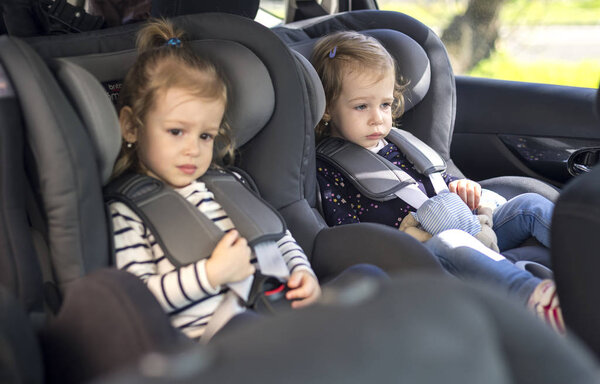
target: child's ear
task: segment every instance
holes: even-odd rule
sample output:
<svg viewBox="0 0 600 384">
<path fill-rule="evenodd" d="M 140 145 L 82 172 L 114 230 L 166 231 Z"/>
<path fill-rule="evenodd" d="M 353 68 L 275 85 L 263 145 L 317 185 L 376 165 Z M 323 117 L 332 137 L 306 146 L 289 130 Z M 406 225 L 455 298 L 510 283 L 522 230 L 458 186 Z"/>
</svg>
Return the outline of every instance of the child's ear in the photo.
<svg viewBox="0 0 600 384">
<path fill-rule="evenodd" d="M 133 110 L 128 106 L 124 106 L 126 107 L 121 108 L 119 115 L 119 120 L 121 131 L 122 136 L 127 143 L 135 143 L 137 140 L 137 127 L 133 120 Z"/>
<path fill-rule="evenodd" d="M 327 122 L 331 121 L 331 115 L 330 117 L 329 113 L 327 108 L 321 120 L 325 122 Z"/>
</svg>

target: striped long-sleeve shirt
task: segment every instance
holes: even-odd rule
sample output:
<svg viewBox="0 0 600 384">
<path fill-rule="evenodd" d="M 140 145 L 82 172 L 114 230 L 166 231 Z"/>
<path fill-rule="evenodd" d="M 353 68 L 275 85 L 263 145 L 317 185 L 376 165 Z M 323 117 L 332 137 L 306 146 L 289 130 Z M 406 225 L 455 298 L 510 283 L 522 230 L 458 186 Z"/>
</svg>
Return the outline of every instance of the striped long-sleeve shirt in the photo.
<svg viewBox="0 0 600 384">
<path fill-rule="evenodd" d="M 117 267 L 136 275 L 143 280 L 170 317 L 172 324 L 191 338 L 199 338 L 214 312 L 223 299 L 228 288 L 220 286 L 212 287 L 207 279 L 205 259 L 177 269 L 165 256 L 163 251 L 150 230 L 139 217 L 123 203 L 115 202 L 110 205 L 114 234 L 116 263 Z M 225 232 L 233 229 L 234 225 L 221 206 L 214 200 L 214 196 L 202 182 L 194 182 L 188 186 L 175 190 L 195 206 Z M 301 268 L 313 273 L 308 259 L 288 230 L 277 244 L 290 273 Z M 256 262 L 254 255 L 252 262 Z"/>
</svg>

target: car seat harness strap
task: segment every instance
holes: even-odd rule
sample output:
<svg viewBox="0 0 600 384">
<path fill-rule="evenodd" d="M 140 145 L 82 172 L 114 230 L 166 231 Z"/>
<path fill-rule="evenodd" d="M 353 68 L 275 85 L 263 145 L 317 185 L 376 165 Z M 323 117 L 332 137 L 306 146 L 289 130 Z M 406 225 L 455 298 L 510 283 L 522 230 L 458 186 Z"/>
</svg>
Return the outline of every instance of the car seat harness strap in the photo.
<svg viewBox="0 0 600 384">
<path fill-rule="evenodd" d="M 205 215 L 178 193 L 155 178 L 137 174 L 127 174 L 110 183 L 105 194 L 107 202 L 120 201 L 124 203 L 140 216 L 149 227 L 169 260 L 177 268 L 209 257 L 224 233 Z M 285 280 L 289 274 L 284 262 L 272 261 L 282 259 L 272 255 L 280 255 L 275 242 L 286 233 L 286 226 L 280 215 L 247 187 L 231 175 L 223 171 L 209 171 L 201 179 L 231 219 L 242 236 L 246 238 L 257 257 L 261 271 L 265 274 Z"/>
<path fill-rule="evenodd" d="M 248 187 L 231 174 L 220 170 L 210 170 L 200 179 L 213 194 L 252 249 L 257 259 L 260 272 L 239 282 L 228 284 L 229 291 L 207 325 L 202 341 L 207 341 L 231 318 L 242 311 L 246 307 L 253 307 L 262 297 L 265 289 L 271 290 L 287 280 L 289 272 L 276 243 L 286 233 L 286 225 L 279 213 L 269 206 Z M 216 224 L 182 196 L 159 180 L 148 176 L 130 173 L 117 178 L 108 185 L 105 192 L 105 199 L 108 203 L 119 201 L 124 203 L 139 215 L 154 235 L 169 260 L 177 268 L 209 257 L 224 233 Z"/>
<path fill-rule="evenodd" d="M 318 157 L 336 167 L 362 194 L 371 199 L 379 201 L 386 201 L 398 197 L 417 209 L 429 197 L 419 189 L 415 180 L 401 169 L 386 159 L 358 145 L 339 138 L 329 137 L 318 144 L 316 149 Z M 393 127 L 386 139 L 395 144 L 420 173 L 428 176 L 434 187 L 436 194 L 448 190 L 441 173 L 446 170 L 446 163 L 433 149 L 410 133 Z"/>
</svg>

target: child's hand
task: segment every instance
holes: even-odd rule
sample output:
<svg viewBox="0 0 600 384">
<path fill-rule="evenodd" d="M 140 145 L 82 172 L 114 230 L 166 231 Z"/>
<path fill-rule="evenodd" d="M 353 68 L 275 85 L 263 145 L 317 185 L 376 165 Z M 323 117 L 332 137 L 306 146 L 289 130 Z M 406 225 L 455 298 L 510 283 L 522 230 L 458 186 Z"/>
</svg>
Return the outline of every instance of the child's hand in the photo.
<svg viewBox="0 0 600 384">
<path fill-rule="evenodd" d="M 214 287 L 233 282 L 241 281 L 255 272 L 255 267 L 250 263 L 251 251 L 245 238 L 241 237 L 236 230 L 232 230 L 226 233 L 216 246 L 211 256 L 206 262 L 206 273 L 210 284 Z"/>
<path fill-rule="evenodd" d="M 291 304 L 292 308 L 299 308 L 310 305 L 318 299 L 322 293 L 318 282 L 314 275 L 305 270 L 300 270 L 293 273 L 288 280 L 287 285 L 290 290 L 286 294 L 286 299 L 290 300 L 294 300 Z"/>
<path fill-rule="evenodd" d="M 471 180 L 465 179 L 461 179 L 453 181 L 448 185 L 449 191 L 458 194 L 468 207 L 472 210 L 476 209 L 479 205 L 481 194 L 481 187 L 478 183 Z"/>
</svg>

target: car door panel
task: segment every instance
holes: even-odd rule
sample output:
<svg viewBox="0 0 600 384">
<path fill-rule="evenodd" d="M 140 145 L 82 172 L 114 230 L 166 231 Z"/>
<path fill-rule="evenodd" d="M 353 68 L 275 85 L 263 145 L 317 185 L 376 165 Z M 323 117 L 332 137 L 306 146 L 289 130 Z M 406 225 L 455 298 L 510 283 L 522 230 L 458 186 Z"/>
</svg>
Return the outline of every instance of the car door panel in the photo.
<svg viewBox="0 0 600 384">
<path fill-rule="evenodd" d="M 457 96 L 457 114 L 451 150 L 452 158 L 465 175 L 476 180 L 499 176 L 512 175 L 531 176 L 560 186 L 571 178 L 578 169 L 582 171 L 597 160 L 600 143 L 600 124 L 594 112 L 596 89 L 496 80 L 460 76 L 456 78 Z"/>
</svg>

